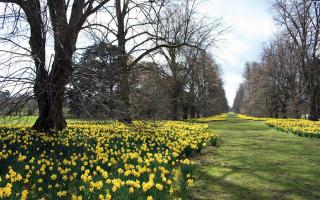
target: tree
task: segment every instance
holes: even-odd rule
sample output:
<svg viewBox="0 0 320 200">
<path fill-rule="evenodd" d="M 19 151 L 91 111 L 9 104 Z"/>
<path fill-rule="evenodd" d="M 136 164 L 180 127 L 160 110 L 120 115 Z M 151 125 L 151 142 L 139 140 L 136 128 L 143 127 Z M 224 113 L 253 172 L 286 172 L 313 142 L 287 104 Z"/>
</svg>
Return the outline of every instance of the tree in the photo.
<svg viewBox="0 0 320 200">
<path fill-rule="evenodd" d="M 119 113 L 119 119 L 124 122 L 131 123 L 132 117 L 132 109 L 130 96 L 131 94 L 131 88 L 129 79 L 133 69 L 138 63 L 143 58 L 163 44 L 156 44 L 151 47 L 147 47 L 152 40 L 157 40 L 157 34 L 160 16 L 160 11 L 164 5 L 164 1 L 149 1 L 145 0 L 141 1 L 125 0 L 115 0 L 112 6 L 105 7 L 106 12 L 109 16 L 110 20 L 105 23 L 98 24 L 94 23 L 90 24 L 90 27 L 101 27 L 104 29 L 103 34 L 95 33 L 95 37 L 103 37 L 101 38 L 109 37 L 108 39 L 112 41 L 111 44 L 117 46 L 119 55 L 117 57 L 117 62 L 115 66 L 119 72 L 119 106 L 121 106 L 121 113 Z M 130 56 L 137 53 L 136 57 Z"/>
<path fill-rule="evenodd" d="M 67 88 L 67 98 L 70 108 L 70 114 L 80 117 L 107 118 L 114 117 L 118 112 L 117 105 L 118 94 L 117 87 L 119 84 L 119 73 L 115 67 L 118 54 L 118 47 L 110 45 L 105 42 L 101 42 L 87 48 L 80 58 L 79 62 L 75 63 L 74 70 L 70 83 Z"/>
<path fill-rule="evenodd" d="M 195 42 L 190 39 L 195 36 L 195 32 L 200 33 L 209 37 L 208 33 L 204 28 L 204 23 L 198 23 L 202 26 L 194 25 L 195 12 L 194 13 L 197 0 L 178 1 L 172 2 L 162 0 L 158 1 L 153 1 L 145 0 L 141 1 L 125 0 L 114 1 L 114 5 L 106 8 L 111 20 L 103 24 L 91 24 L 90 26 L 104 27 L 107 34 L 98 36 L 103 37 L 110 36 L 112 44 L 116 44 L 119 50 L 119 54 L 116 66 L 120 73 L 119 93 L 122 110 L 120 120 L 126 122 L 130 123 L 132 119 L 131 88 L 129 83 L 130 75 L 139 62 L 143 59 L 163 48 L 167 48 L 176 49 L 185 46 L 195 46 Z M 214 26 L 209 26 L 213 32 L 211 36 L 219 32 L 220 24 L 215 22 Z M 172 40 L 173 36 L 173 23 L 177 23 L 176 36 L 181 38 L 178 40 Z"/>
<path fill-rule="evenodd" d="M 188 74 L 185 80 L 184 92 L 186 97 L 185 98 L 190 114 L 190 118 L 200 117 L 201 115 L 205 116 L 219 114 L 217 113 L 227 112 L 229 108 L 228 107 L 227 101 L 223 87 L 222 79 L 220 71 L 220 66 L 216 62 L 211 55 L 200 51 L 195 51 L 191 49 L 191 53 L 187 53 L 186 56 L 188 58 L 187 67 L 189 70 Z"/>
<path fill-rule="evenodd" d="M 320 56 L 319 52 L 320 44 L 319 46 L 320 38 L 320 2 L 313 0 L 276 0 L 273 5 L 275 13 L 275 18 L 282 28 L 283 27 L 286 33 L 298 50 L 299 66 L 305 82 L 306 94 L 309 100 L 309 104 L 310 120 L 318 120 L 318 104 L 320 81 L 319 79 L 320 75 L 320 67 L 318 63 Z"/>
<path fill-rule="evenodd" d="M 294 44 L 284 35 L 279 34 L 272 42 L 264 47 L 261 57 L 259 62 L 247 63 L 246 69 L 244 75 L 245 80 L 238 90 L 234 104 L 234 108 L 236 112 L 257 116 L 264 117 L 284 118 L 291 117 L 297 118 L 306 112 L 304 106 L 306 102 L 305 96 L 304 81 L 301 74 L 299 66 L 298 52 Z"/>
<path fill-rule="evenodd" d="M 177 119 L 185 119 L 198 117 L 211 115 L 229 111 L 220 73 L 220 68 L 215 62 L 212 57 L 200 51 L 197 54 L 190 48 L 194 55 L 188 57 L 188 62 L 181 64 L 183 68 L 184 76 L 179 77 L 180 82 L 181 94 L 177 108 Z M 135 118 L 160 119 L 172 119 L 172 90 L 172 74 L 164 73 L 163 69 L 165 69 L 167 65 L 163 63 L 161 68 L 159 63 L 145 62 L 139 64 L 138 68 L 136 68 L 131 76 L 132 90 L 132 103 L 134 110 Z"/>
<path fill-rule="evenodd" d="M 69 82 L 81 77 L 90 70 L 101 70 L 105 77 L 89 81 L 93 88 L 81 88 L 92 94 L 100 80 L 104 83 L 113 80 L 109 73 L 117 72 L 116 83 L 117 103 L 119 114 L 117 118 L 124 122 L 130 123 L 132 119 L 132 86 L 130 80 L 140 61 L 145 58 L 152 59 L 160 50 L 164 52 L 168 51 L 173 52 L 186 46 L 204 51 L 211 45 L 216 43 L 216 39 L 223 33 L 219 19 L 209 24 L 203 19 L 199 19 L 196 10 L 197 0 L 164 1 L 166 0 L 154 1 L 144 0 L 140 1 L 126 0 L 112 0 L 113 4 L 107 0 L 79 0 L 75 1 L 55 0 L 0 0 L 4 6 L 2 18 L 5 26 L 1 31 L 7 32 L 0 38 L 3 43 L 19 48 L 19 52 L 15 49 L 9 50 L 6 45 L 1 51 L 8 62 L 4 62 L 10 71 L 9 76 L 1 76 L 1 83 L 14 83 L 19 82 L 21 88 L 32 88 L 39 110 L 39 116 L 33 128 L 40 131 L 47 131 L 53 129 L 60 130 L 67 126 L 63 114 L 63 103 L 65 99 L 65 88 L 71 89 L 68 94 L 74 101 L 84 100 L 88 102 L 90 95 L 80 96 L 74 92 L 75 86 Z M 83 70 L 79 68 L 79 62 L 75 56 L 77 42 L 84 39 L 79 35 L 85 28 L 95 41 L 105 41 L 111 47 L 115 47 L 117 56 L 112 54 L 114 70 L 110 69 L 103 71 L 100 65 L 111 66 L 106 61 L 98 62 L 94 60 L 80 60 L 82 67 L 88 68 Z M 90 16 L 99 13 L 104 20 L 102 22 Z M 98 103 L 110 108 L 110 102 L 102 101 Z M 29 40 L 29 45 L 24 44 L 25 37 Z M 183 68 L 183 61 L 179 65 Z M 179 98 L 183 92 L 179 91 Z M 99 53 L 97 52 L 90 52 L 90 54 Z M 104 96 L 100 96 L 101 101 Z"/>
<path fill-rule="evenodd" d="M 241 83 L 238 89 L 233 103 L 232 110 L 233 112 L 238 113 L 243 113 L 241 109 L 244 107 L 245 90 L 245 87 L 243 83 Z"/>
<path fill-rule="evenodd" d="M 137 65 L 131 76 L 132 93 L 132 97 L 133 113 L 135 118 L 144 119 L 168 119 L 169 114 L 168 112 L 170 103 L 169 99 L 169 95 L 165 87 L 168 85 L 168 80 L 166 76 L 163 76 L 156 63 L 152 62 L 142 62 Z"/>
<path fill-rule="evenodd" d="M 197 1 L 188 0 L 181 3 L 181 1 L 175 2 L 169 5 L 165 11 L 164 14 L 166 20 L 160 32 L 161 38 L 166 38 L 169 44 L 183 44 L 185 45 L 172 46 L 172 45 L 161 47 L 160 53 L 165 59 L 168 65 L 161 65 L 165 68 L 162 69 L 163 73 L 170 77 L 170 84 L 168 89 L 171 96 L 171 118 L 174 120 L 178 119 L 178 112 L 186 79 L 191 71 L 187 66 L 188 64 L 188 54 L 191 55 L 194 51 L 199 53 L 200 52 L 204 53 L 206 50 L 215 45 L 225 30 L 222 28 L 221 21 L 218 19 L 210 23 L 206 23 L 204 18 L 197 19 Z M 184 54 L 185 49 L 189 49 L 187 54 Z"/>
<path fill-rule="evenodd" d="M 12 43 L 10 44 L 17 45 L 14 39 L 10 40 L 10 35 L 14 37 L 20 37 L 19 28 L 23 29 L 25 25 L 23 22 L 26 22 L 29 28 L 29 39 L 30 51 L 28 51 L 32 57 L 34 64 L 34 69 L 35 76 L 33 84 L 34 93 L 39 107 L 39 116 L 32 128 L 41 131 L 47 131 L 51 129 L 55 129 L 60 130 L 67 126 L 64 118 L 62 110 L 64 98 L 65 87 L 69 81 L 73 71 L 72 59 L 75 51 L 79 33 L 83 28 L 86 21 L 91 15 L 98 12 L 109 0 L 79 0 L 75 1 L 55 0 L 48 0 L 44 1 L 38 0 L 0 0 L 5 6 L 3 18 L 4 22 L 12 24 L 13 30 L 7 37 L 1 38 Z M 53 48 L 54 54 L 52 64 L 47 67 L 47 57 L 46 55 L 50 41 L 47 40 L 48 34 L 52 33 L 53 41 Z"/>
</svg>

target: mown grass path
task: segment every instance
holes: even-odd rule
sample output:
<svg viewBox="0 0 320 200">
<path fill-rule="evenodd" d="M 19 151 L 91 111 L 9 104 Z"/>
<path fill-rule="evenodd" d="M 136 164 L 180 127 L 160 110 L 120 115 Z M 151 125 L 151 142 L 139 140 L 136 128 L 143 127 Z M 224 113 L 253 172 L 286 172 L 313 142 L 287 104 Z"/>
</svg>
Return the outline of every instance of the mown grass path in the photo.
<svg viewBox="0 0 320 200">
<path fill-rule="evenodd" d="M 268 127 L 262 122 L 242 120 L 234 116 L 230 115 L 227 121 L 210 123 L 209 127 L 220 132 L 219 142 L 217 147 L 207 147 L 201 155 L 194 158 L 196 162 L 195 179 L 195 183 L 191 190 L 192 199 L 216 199 L 227 200 L 232 199 L 237 200 L 258 199 L 256 200 L 271 199 L 320 199 L 320 139 L 303 138 L 292 134 L 284 133 Z"/>
</svg>

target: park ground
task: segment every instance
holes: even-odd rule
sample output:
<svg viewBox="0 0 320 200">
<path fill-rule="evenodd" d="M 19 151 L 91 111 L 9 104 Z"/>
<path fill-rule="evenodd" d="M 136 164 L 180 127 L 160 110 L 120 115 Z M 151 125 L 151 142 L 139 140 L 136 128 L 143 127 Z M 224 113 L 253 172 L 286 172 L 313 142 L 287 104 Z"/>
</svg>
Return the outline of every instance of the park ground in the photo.
<svg viewBox="0 0 320 200">
<path fill-rule="evenodd" d="M 320 140 L 300 137 L 289 133 L 284 133 L 269 127 L 263 122 L 252 121 L 239 119 L 234 115 L 230 114 L 227 120 L 222 122 L 213 122 L 209 124 L 209 128 L 216 130 L 220 132 L 219 141 L 217 147 L 207 147 L 201 155 L 194 158 L 196 164 L 195 177 L 195 182 L 190 191 L 190 199 L 248 200 L 253 199 L 261 200 L 268 199 L 301 199 L 306 200 L 315 199 L 320 199 Z"/>
</svg>

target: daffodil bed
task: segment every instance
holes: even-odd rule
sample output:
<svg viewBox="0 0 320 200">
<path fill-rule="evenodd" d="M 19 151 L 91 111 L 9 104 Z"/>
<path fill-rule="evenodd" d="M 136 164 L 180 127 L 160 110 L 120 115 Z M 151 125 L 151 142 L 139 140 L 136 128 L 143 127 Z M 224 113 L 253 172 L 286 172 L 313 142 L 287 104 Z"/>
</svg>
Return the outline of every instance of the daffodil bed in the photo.
<svg viewBox="0 0 320 200">
<path fill-rule="evenodd" d="M 311 121 L 303 119 L 271 119 L 267 121 L 266 120 L 266 124 L 279 130 L 286 132 L 292 133 L 300 136 L 320 138 L 320 122 L 318 121 Z"/>
<path fill-rule="evenodd" d="M 188 120 L 189 122 L 200 123 L 205 123 L 217 121 L 225 121 L 227 119 L 228 115 L 228 113 L 223 113 L 223 114 L 211 116 L 209 117 L 199 118 L 195 118 Z"/>
<path fill-rule="evenodd" d="M 74 122 L 69 124 L 68 129 L 61 132 L 42 133 L 31 130 L 25 125 L 12 127 L 1 125 L 0 130 L 0 199 L 123 199 L 169 199 L 174 190 L 173 182 L 184 179 L 187 185 L 192 183 L 192 164 L 186 156 L 199 152 L 208 143 L 216 143 L 216 134 L 208 129 L 206 124 L 194 124 L 183 122 L 166 121 L 153 123 L 135 122 L 131 127 L 117 122 L 107 123 L 98 123 Z"/>
<path fill-rule="evenodd" d="M 267 118 L 257 117 L 249 116 L 241 114 L 237 114 L 237 118 L 238 117 L 241 119 L 249 120 L 258 121 L 266 121 L 271 119 L 273 118 Z"/>
</svg>

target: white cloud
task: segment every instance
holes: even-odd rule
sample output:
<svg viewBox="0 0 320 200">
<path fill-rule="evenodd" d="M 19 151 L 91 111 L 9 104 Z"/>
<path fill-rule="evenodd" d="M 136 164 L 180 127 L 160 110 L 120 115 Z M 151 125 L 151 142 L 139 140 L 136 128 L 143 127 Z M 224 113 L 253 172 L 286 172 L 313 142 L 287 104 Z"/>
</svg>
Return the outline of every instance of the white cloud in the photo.
<svg viewBox="0 0 320 200">
<path fill-rule="evenodd" d="M 226 42 L 221 45 L 213 52 L 217 57 L 218 62 L 222 65 L 224 81 L 224 85 L 228 101 L 230 106 L 232 105 L 237 89 L 242 81 L 242 74 L 245 62 L 258 59 L 261 52 L 262 44 L 272 37 L 275 27 L 270 10 L 270 3 L 266 0 L 235 0 L 231 1 L 219 0 L 207 0 L 202 3 L 200 11 L 211 18 L 223 17 L 223 22 L 226 26 L 230 26 L 230 30 L 225 37 Z"/>
</svg>

